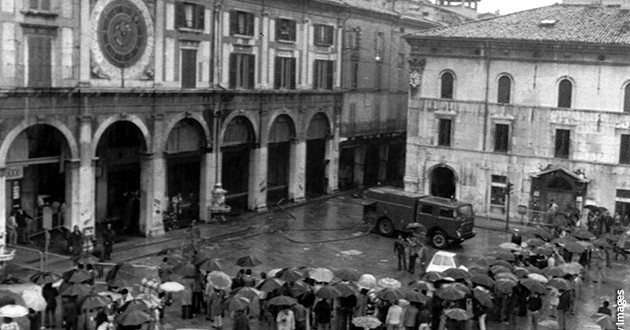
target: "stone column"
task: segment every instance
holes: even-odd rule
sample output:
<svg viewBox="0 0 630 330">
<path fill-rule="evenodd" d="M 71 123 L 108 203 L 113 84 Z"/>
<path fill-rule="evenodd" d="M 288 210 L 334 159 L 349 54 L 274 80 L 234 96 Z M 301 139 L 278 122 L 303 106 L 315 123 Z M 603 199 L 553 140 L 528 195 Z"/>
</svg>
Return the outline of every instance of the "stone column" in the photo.
<svg viewBox="0 0 630 330">
<path fill-rule="evenodd" d="M 268 46 L 269 42 L 270 35 L 270 31 L 269 27 L 270 23 L 269 12 L 265 11 L 262 16 L 262 29 L 260 39 L 261 37 L 260 58 L 260 87 L 263 89 L 269 88 L 269 74 L 270 70 L 269 68 L 270 64 L 269 53 L 270 50 Z"/>
<path fill-rule="evenodd" d="M 91 67 L 90 58 L 90 7 L 91 1 L 81 1 L 79 6 L 80 10 L 79 18 L 81 23 L 79 43 L 80 43 L 79 52 L 80 57 L 79 60 L 79 81 L 81 85 L 90 85 L 90 71 Z"/>
<path fill-rule="evenodd" d="M 7 213 L 6 196 L 6 169 L 2 168 L 0 171 L 0 246 L 5 246 L 6 242 L 6 217 Z"/>
<path fill-rule="evenodd" d="M 362 145 L 354 148 L 354 162 L 353 177 L 353 181 L 354 185 L 358 187 L 362 187 L 364 182 L 365 158 L 367 150 L 367 145 Z"/>
<path fill-rule="evenodd" d="M 164 1 L 155 1 L 155 10 L 156 14 L 155 16 L 154 55 L 154 65 L 153 70 L 154 78 L 153 76 L 154 81 L 157 85 L 161 85 L 163 81 L 164 52 L 164 32 L 166 29 L 164 17 L 165 7 Z"/>
<path fill-rule="evenodd" d="M 208 208 L 212 202 L 212 190 L 215 184 L 217 170 L 216 157 L 216 153 L 212 152 L 207 152 L 202 157 L 201 162 L 200 195 L 199 202 L 200 208 L 199 213 L 200 220 L 205 221 L 211 220 L 208 212 Z"/>
<path fill-rule="evenodd" d="M 325 173 L 327 180 L 326 194 L 332 194 L 338 190 L 338 179 L 339 157 L 339 153 L 338 149 L 339 143 L 339 135 L 335 133 L 335 135 L 326 140 L 326 164 Z"/>
<path fill-rule="evenodd" d="M 298 202 L 304 201 L 305 195 L 305 183 L 306 157 L 306 140 L 293 139 L 290 148 L 289 180 L 288 195 L 289 199 Z"/>
<path fill-rule="evenodd" d="M 267 198 L 267 180 L 268 158 L 268 149 L 266 145 L 250 150 L 249 178 L 248 201 L 248 208 L 257 211 L 264 211 L 268 208 L 266 204 Z"/>
<path fill-rule="evenodd" d="M 64 222 L 58 225 L 63 226 L 71 230 L 72 226 L 76 224 L 81 227 L 80 221 L 81 217 L 80 218 L 81 203 L 87 200 L 86 196 L 82 198 L 81 194 L 86 192 L 81 192 L 81 164 L 80 160 L 70 160 L 65 163 L 65 186 L 66 188 L 64 201 L 66 205 L 66 212 L 62 215 Z M 86 226 L 91 226 L 94 224 L 90 224 Z"/>
<path fill-rule="evenodd" d="M 162 204 L 164 199 L 165 189 L 165 166 L 165 160 L 162 155 L 157 154 L 145 154 L 141 162 L 140 214 L 139 225 L 141 233 L 148 237 L 162 236 L 164 233 L 162 213 L 166 206 Z"/>
<path fill-rule="evenodd" d="M 382 183 L 386 181 L 387 177 L 387 173 L 389 150 L 389 144 L 385 143 L 379 145 L 378 153 L 379 157 L 377 180 Z"/>
<path fill-rule="evenodd" d="M 75 205 L 73 201 L 66 201 L 66 208 L 69 210 L 65 216 L 69 218 L 64 220 L 68 229 L 72 229 L 74 225 L 79 225 L 80 229 L 87 226 L 94 226 L 95 222 L 95 171 L 93 159 L 96 150 L 92 150 L 92 117 L 86 116 L 80 117 L 80 128 L 79 141 L 80 155 L 78 171 L 78 184 L 73 184 L 73 196 L 72 200 L 79 200 Z"/>
</svg>

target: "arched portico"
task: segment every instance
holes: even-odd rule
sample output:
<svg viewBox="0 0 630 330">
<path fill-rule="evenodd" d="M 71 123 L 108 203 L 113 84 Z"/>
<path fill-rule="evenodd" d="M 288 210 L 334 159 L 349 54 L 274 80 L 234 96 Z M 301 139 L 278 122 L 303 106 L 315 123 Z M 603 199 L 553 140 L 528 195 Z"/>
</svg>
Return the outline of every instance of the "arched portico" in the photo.
<svg viewBox="0 0 630 330">
<path fill-rule="evenodd" d="M 255 176 L 253 171 L 257 168 L 255 153 L 255 145 L 256 137 L 254 127 L 251 121 L 247 116 L 239 115 L 232 118 L 225 127 L 221 136 L 221 181 L 223 188 L 227 190 L 226 202 L 233 208 L 244 210 L 249 209 L 254 207 L 249 198 L 252 182 L 251 178 Z"/>
<path fill-rule="evenodd" d="M 326 114 L 322 112 L 318 112 L 310 118 L 306 134 L 306 180 L 306 195 L 319 195 L 327 193 L 328 179 L 326 175 L 326 171 L 329 160 L 326 156 L 330 151 L 331 145 L 328 143 L 331 138 L 331 124 Z"/>
<path fill-rule="evenodd" d="M 456 189 L 457 175 L 455 170 L 451 167 L 445 164 L 439 164 L 432 167 L 429 171 L 429 183 L 430 187 L 429 191 L 431 195 L 436 196 L 448 198 L 457 197 L 456 193 Z"/>
<path fill-rule="evenodd" d="M 267 204 L 273 204 L 285 199 L 289 198 L 289 189 L 291 181 L 291 164 L 295 164 L 296 153 L 294 140 L 296 136 L 294 122 L 288 114 L 280 114 L 274 118 L 268 132 L 267 147 L 268 156 L 267 173 Z"/>
</svg>

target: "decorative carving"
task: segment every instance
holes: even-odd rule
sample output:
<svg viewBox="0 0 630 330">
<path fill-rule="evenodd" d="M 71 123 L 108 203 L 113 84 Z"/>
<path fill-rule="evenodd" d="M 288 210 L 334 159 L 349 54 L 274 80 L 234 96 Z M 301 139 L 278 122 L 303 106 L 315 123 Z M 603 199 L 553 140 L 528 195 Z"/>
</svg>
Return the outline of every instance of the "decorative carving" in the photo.
<svg viewBox="0 0 630 330">
<path fill-rule="evenodd" d="M 104 79 L 110 80 L 110 76 L 105 73 L 97 63 L 92 63 L 91 68 L 91 75 L 93 78 Z"/>
<path fill-rule="evenodd" d="M 411 57 L 408 61 L 410 68 L 410 83 L 411 87 L 416 88 L 420 85 L 422 81 L 422 77 L 424 70 L 426 62 L 426 58 L 415 57 Z"/>
<path fill-rule="evenodd" d="M 139 8 L 129 1 L 123 0 L 118 0 L 109 3 L 104 9 L 99 20 L 99 25 L 98 40 L 102 52 L 109 62 L 120 68 L 127 68 L 138 62 L 146 47 L 147 39 L 147 26 Z"/>
</svg>

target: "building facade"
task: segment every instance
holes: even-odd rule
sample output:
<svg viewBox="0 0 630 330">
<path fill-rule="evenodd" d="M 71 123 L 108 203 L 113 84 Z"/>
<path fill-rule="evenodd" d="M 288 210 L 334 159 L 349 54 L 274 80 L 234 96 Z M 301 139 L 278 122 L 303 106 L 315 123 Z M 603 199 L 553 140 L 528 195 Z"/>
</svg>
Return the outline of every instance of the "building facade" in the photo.
<svg viewBox="0 0 630 330">
<path fill-rule="evenodd" d="M 627 214 L 630 190 L 630 63 L 625 55 L 630 47 L 630 31 L 624 23 L 629 14 L 625 6 L 557 4 L 492 19 L 422 32 L 406 37 L 411 46 L 411 69 L 412 89 L 410 94 L 405 189 L 474 202 L 476 213 L 501 218 L 509 211 L 513 217 L 528 216 L 534 211 L 544 211 L 553 200 L 564 213 L 582 209 L 586 204 L 596 204 L 618 212 L 623 216 Z M 504 194 L 512 184 L 512 195 Z"/>
</svg>

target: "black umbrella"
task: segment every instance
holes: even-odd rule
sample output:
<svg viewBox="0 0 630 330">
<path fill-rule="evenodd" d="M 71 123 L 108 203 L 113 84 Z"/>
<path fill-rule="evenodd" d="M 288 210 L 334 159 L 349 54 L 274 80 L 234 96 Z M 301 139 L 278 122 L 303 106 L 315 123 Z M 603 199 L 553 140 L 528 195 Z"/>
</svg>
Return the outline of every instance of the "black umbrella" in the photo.
<svg viewBox="0 0 630 330">
<path fill-rule="evenodd" d="M 494 287 L 495 281 L 490 278 L 489 276 L 480 274 L 476 274 L 471 277 L 471 283 L 476 284 L 484 286 L 490 289 Z"/>
<path fill-rule="evenodd" d="M 445 316 L 451 319 L 462 321 L 470 319 L 473 317 L 473 314 L 463 309 L 457 308 L 452 308 L 444 311 Z"/>
<path fill-rule="evenodd" d="M 395 301 L 403 298 L 405 296 L 404 295 L 400 290 L 396 289 L 388 288 L 386 288 L 379 291 L 376 294 L 377 298 L 388 301 Z"/>
<path fill-rule="evenodd" d="M 184 277 L 189 277 L 193 278 L 197 276 L 198 276 L 198 274 L 197 269 L 195 265 L 191 263 L 186 263 L 177 270 L 177 273 L 183 276 Z"/>
<path fill-rule="evenodd" d="M 447 300 L 456 300 L 463 299 L 465 296 L 465 292 L 464 292 L 453 286 L 444 286 L 437 290 L 436 293 L 440 298 Z"/>
<path fill-rule="evenodd" d="M 263 261 L 258 258 L 254 256 L 245 256 L 240 258 L 236 261 L 236 265 L 243 267 L 254 267 L 263 263 Z"/>
<path fill-rule="evenodd" d="M 345 268 L 343 268 L 333 272 L 338 278 L 344 281 L 358 281 L 361 275 L 359 272 L 353 269 Z"/>
<path fill-rule="evenodd" d="M 62 278 L 61 275 L 56 274 L 51 272 L 40 272 L 30 277 L 31 282 L 32 282 L 39 285 L 43 285 L 56 282 Z"/>
<path fill-rule="evenodd" d="M 482 305 L 488 307 L 492 307 L 493 305 L 493 298 L 491 294 L 486 290 L 483 289 L 479 287 L 475 287 L 473 290 L 473 297 Z"/>
<path fill-rule="evenodd" d="M 452 277 L 454 279 L 468 279 L 470 276 L 468 272 L 462 269 L 458 268 L 451 268 L 444 271 L 443 274 L 448 277 Z"/>
<path fill-rule="evenodd" d="M 315 293 L 316 297 L 328 299 L 340 297 L 341 293 L 336 289 L 329 285 L 325 285 L 318 289 Z"/>
<path fill-rule="evenodd" d="M 404 299 L 410 302 L 415 302 L 419 303 L 424 304 L 428 301 L 429 298 L 420 292 L 416 291 L 409 291 L 404 294 Z"/>
<path fill-rule="evenodd" d="M 540 294 L 544 294 L 547 290 L 545 286 L 540 282 L 533 279 L 527 278 L 526 279 L 522 279 L 520 280 L 520 284 L 527 288 L 528 290 L 532 292 L 536 292 Z"/>
<path fill-rule="evenodd" d="M 269 300 L 268 303 L 269 305 L 278 306 L 291 306 L 297 304 L 297 300 L 291 297 L 283 295 L 279 296 L 277 296 Z"/>
<path fill-rule="evenodd" d="M 422 279 L 429 282 L 434 282 L 438 280 L 444 279 L 446 277 L 443 273 L 439 272 L 430 271 L 425 274 Z"/>
<path fill-rule="evenodd" d="M 151 318 L 150 314 L 142 310 L 138 309 L 131 309 L 126 311 L 117 318 L 116 322 L 121 326 L 137 326 L 145 323 L 150 322 Z"/>
<path fill-rule="evenodd" d="M 275 276 L 275 277 L 288 282 L 295 282 L 302 278 L 304 278 L 305 275 L 300 271 L 294 268 L 284 268 L 278 272 Z"/>
</svg>

